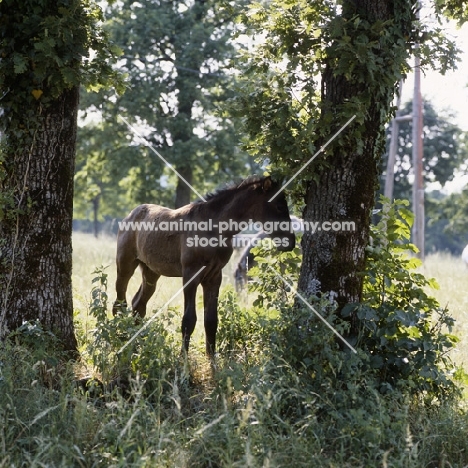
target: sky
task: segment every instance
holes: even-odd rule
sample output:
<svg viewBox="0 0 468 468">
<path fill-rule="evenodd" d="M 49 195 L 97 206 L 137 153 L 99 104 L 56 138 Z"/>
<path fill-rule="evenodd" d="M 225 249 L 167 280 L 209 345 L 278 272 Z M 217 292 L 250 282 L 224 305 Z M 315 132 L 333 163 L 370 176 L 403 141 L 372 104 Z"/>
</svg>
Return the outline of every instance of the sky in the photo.
<svg viewBox="0 0 468 468">
<path fill-rule="evenodd" d="M 436 110 L 448 110 L 454 113 L 454 121 L 463 131 L 468 131 L 468 23 L 459 28 L 456 27 L 455 23 L 451 23 L 447 28 L 448 34 L 454 38 L 459 49 L 461 49 L 460 60 L 456 70 L 448 72 L 444 75 L 431 70 L 425 70 L 421 75 L 421 91 L 423 99 L 427 99 L 433 103 Z M 412 99 L 414 82 L 414 75 L 410 73 L 403 85 L 402 96 L 402 104 Z M 468 175 L 456 177 L 454 181 L 448 183 L 445 187 L 445 191 L 449 192 L 461 190 L 468 182 Z"/>
<path fill-rule="evenodd" d="M 458 30 L 454 25 L 447 29 L 451 35 L 456 38 L 457 47 L 463 51 L 460 56 L 461 60 L 458 64 L 457 70 L 450 71 L 443 75 L 431 70 L 425 70 L 421 75 L 421 91 L 423 98 L 430 100 L 438 110 L 447 109 L 454 111 L 456 114 L 456 122 L 462 130 L 468 131 L 468 23 Z M 412 98 L 414 79 L 413 74 L 409 74 L 403 86 L 402 101 L 405 102 Z"/>
</svg>

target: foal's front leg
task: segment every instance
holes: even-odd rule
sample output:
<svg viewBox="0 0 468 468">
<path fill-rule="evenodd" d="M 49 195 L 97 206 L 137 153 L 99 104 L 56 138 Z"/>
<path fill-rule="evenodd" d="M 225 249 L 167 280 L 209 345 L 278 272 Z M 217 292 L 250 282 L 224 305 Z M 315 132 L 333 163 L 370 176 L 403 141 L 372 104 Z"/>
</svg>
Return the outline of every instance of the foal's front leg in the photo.
<svg viewBox="0 0 468 468">
<path fill-rule="evenodd" d="M 184 294 L 184 313 L 182 321 L 182 327 L 183 349 L 187 352 L 189 348 L 190 339 L 195 327 L 197 319 L 196 314 L 196 293 L 200 280 L 197 278 L 193 278 L 194 271 L 190 270 L 186 270 L 183 274 Z M 186 283 L 191 280 L 191 282 L 185 287 Z"/>
<path fill-rule="evenodd" d="M 113 314 L 115 315 L 124 308 L 126 309 L 127 305 L 126 300 L 126 293 L 128 284 L 135 270 L 139 264 L 139 261 L 136 259 L 128 259 L 123 256 L 117 256 L 117 269 L 116 290 L 117 296 L 116 300 L 113 305 Z"/>
<path fill-rule="evenodd" d="M 202 282 L 204 301 L 204 322 L 206 346 L 206 354 L 210 357 L 214 357 L 216 346 L 216 337 L 218 322 L 218 303 L 219 291 L 222 279 L 222 272 L 220 271 Z"/>
</svg>

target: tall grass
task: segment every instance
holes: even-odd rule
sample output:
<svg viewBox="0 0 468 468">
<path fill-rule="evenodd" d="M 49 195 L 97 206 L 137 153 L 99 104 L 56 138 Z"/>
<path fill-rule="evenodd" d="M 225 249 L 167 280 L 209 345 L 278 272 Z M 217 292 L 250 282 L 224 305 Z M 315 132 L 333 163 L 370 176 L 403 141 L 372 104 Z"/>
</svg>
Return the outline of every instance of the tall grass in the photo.
<svg viewBox="0 0 468 468">
<path fill-rule="evenodd" d="M 459 336 L 460 342 L 453 354 L 453 359 L 468 370 L 468 269 L 460 257 L 455 257 L 446 253 L 436 253 L 428 256 L 425 261 L 421 271 L 427 276 L 435 278 L 439 285 L 439 289 L 432 291 L 433 294 L 442 306 L 447 306 L 455 321 L 454 333 Z"/>
<path fill-rule="evenodd" d="M 307 324 L 308 316 L 302 321 L 288 315 L 265 314 L 259 309 L 244 307 L 226 287 L 220 305 L 219 355 L 215 367 L 211 366 L 196 344 L 187 357 L 180 354 L 180 337 L 176 326 L 167 326 L 165 322 L 178 323 L 180 317 L 172 317 L 170 311 L 154 322 L 120 356 L 117 351 L 132 332 L 134 324 L 127 318 L 113 319 L 108 312 L 109 305 L 98 299 L 90 308 L 92 271 L 101 264 L 108 264 L 109 300 L 113 300 L 115 239 L 97 239 L 80 234 L 74 237 L 74 285 L 78 325 L 88 316 L 94 330 L 80 336 L 85 363 L 65 363 L 53 352 L 54 340 L 37 326 L 28 326 L 0 348 L 0 467 L 180 467 L 184 468 L 233 467 L 463 467 L 468 465 L 468 418 L 462 400 L 433 398 L 430 403 L 422 396 L 378 392 L 357 357 L 338 349 L 327 328 L 313 323 L 313 332 L 306 337 L 310 355 L 293 357 L 305 332 L 296 323 Z M 465 304 L 466 278 L 453 257 L 430 256 L 424 265 L 425 272 L 439 281 L 441 289 L 435 292 L 442 304 L 448 303 L 455 316 L 464 349 Z M 176 279 L 162 284 L 151 308 L 158 308 L 180 287 Z M 95 380 L 77 380 L 82 365 L 91 366 L 96 355 Z"/>
</svg>

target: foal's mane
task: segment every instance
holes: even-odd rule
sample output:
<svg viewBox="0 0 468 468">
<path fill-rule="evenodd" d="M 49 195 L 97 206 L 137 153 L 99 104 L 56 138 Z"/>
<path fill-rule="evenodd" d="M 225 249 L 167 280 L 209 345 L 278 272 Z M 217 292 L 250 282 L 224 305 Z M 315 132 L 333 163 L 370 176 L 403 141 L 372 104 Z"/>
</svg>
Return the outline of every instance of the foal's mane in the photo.
<svg viewBox="0 0 468 468">
<path fill-rule="evenodd" d="M 219 199 L 223 199 L 227 195 L 232 196 L 236 191 L 246 189 L 251 186 L 262 182 L 266 178 L 258 175 L 253 175 L 237 183 L 234 183 L 227 186 L 219 189 L 213 192 L 211 192 L 205 195 L 205 199 L 207 202 L 211 200 Z M 203 200 L 197 200 L 196 203 L 201 203 Z"/>
</svg>

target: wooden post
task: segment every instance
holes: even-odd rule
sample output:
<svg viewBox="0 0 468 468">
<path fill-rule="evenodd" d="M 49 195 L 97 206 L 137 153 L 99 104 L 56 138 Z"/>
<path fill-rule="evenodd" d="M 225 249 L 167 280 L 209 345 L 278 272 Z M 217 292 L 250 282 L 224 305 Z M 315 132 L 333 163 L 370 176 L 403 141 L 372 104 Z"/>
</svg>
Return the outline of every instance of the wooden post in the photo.
<svg viewBox="0 0 468 468">
<path fill-rule="evenodd" d="M 425 224 L 424 201 L 423 164 L 423 111 L 421 93 L 420 58 L 415 56 L 414 83 L 413 106 L 413 132 L 412 136 L 413 142 L 413 149 L 412 153 L 414 174 L 413 195 L 413 210 L 415 217 L 413 228 L 413 242 L 419 250 L 418 257 L 424 261 L 424 236 Z"/>
</svg>

